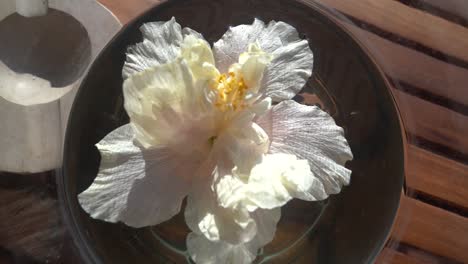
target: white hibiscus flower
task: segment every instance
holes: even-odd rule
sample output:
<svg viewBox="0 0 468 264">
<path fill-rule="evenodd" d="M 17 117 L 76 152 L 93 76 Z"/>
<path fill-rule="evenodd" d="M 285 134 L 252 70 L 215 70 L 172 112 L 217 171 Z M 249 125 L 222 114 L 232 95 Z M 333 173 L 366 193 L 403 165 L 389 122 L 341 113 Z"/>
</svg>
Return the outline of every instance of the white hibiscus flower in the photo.
<svg viewBox="0 0 468 264">
<path fill-rule="evenodd" d="M 312 73 L 313 57 L 307 41 L 300 39 L 296 30 L 286 23 L 272 21 L 267 25 L 256 19 L 252 25 L 242 25 L 230 28 L 212 49 L 200 34 L 188 28 L 183 28 L 173 19 L 167 22 L 148 23 L 141 26 L 144 41 L 129 48 L 123 71 L 125 108 L 130 118 L 130 123 L 114 130 L 96 145 L 102 157 L 98 175 L 90 187 L 78 196 L 80 204 L 92 217 L 110 222 L 122 222 L 133 227 L 156 225 L 169 219 L 179 212 L 183 199 L 187 197 L 185 213 L 186 222 L 192 232 L 187 238 L 187 248 L 192 259 L 198 263 L 249 263 L 255 259 L 257 250 L 273 239 L 283 204 L 294 198 L 310 201 L 322 200 L 340 191 L 343 185 L 349 184 L 351 172 L 343 165 L 353 157 L 342 130 L 327 113 L 314 106 L 301 105 L 290 99 L 301 90 Z"/>
</svg>

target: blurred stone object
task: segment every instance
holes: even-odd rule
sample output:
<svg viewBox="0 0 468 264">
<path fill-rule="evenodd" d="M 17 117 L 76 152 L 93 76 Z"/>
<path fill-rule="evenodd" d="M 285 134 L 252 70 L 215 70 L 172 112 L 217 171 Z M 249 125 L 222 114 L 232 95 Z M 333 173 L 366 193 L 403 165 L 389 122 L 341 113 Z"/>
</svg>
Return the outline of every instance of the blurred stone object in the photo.
<svg viewBox="0 0 468 264">
<path fill-rule="evenodd" d="M 35 173 L 60 167 L 63 138 L 70 109 L 79 85 L 93 59 L 120 28 L 121 24 L 107 9 L 95 0 L 5 0 L 0 2 L 0 150 L 0 171 L 20 173 Z"/>
</svg>

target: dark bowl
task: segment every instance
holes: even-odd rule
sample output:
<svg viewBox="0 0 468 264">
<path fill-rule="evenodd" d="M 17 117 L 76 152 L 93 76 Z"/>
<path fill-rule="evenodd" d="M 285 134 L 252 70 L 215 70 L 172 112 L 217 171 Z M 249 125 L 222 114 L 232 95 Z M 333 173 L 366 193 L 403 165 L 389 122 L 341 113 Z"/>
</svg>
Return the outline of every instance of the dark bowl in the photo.
<svg viewBox="0 0 468 264">
<path fill-rule="evenodd" d="M 68 124 L 62 173 L 58 174 L 59 192 L 66 221 L 83 258 L 90 263 L 187 263 L 184 241 L 187 230 L 181 215 L 159 226 L 137 229 L 130 228 L 122 224 L 112 224 L 92 219 L 83 211 L 77 201 L 77 194 L 90 185 L 97 173 L 100 157 L 94 145 L 108 133 L 129 120 L 123 108 L 121 71 L 125 58 L 126 47 L 142 40 L 138 29 L 144 22 L 169 20 L 173 15 L 181 25 L 190 27 L 200 32 L 212 43 L 221 37 L 230 25 L 249 24 L 256 17 L 266 22 L 273 20 L 284 21 L 294 26 L 304 38 L 308 39 L 314 54 L 314 73 L 300 95 L 294 98 L 302 103 L 319 105 L 331 114 L 339 125 L 343 127 L 354 154 L 354 160 L 346 165 L 353 170 L 351 185 L 324 202 L 308 203 L 294 200 L 282 209 L 283 215 L 274 241 L 260 252 L 257 262 L 280 263 L 372 263 L 386 241 L 396 214 L 404 180 L 404 152 L 402 130 L 396 108 L 385 78 L 362 47 L 323 10 L 312 4 L 289 0 L 217 0 L 173 0 L 157 6 L 130 23 L 113 39 L 96 60 L 80 88 Z"/>
</svg>

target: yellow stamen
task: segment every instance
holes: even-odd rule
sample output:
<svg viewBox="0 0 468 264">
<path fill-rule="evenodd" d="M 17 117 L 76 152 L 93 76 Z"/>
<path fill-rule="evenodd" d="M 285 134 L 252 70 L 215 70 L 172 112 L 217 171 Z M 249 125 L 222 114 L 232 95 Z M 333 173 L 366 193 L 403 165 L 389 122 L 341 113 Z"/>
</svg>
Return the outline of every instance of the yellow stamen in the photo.
<svg viewBox="0 0 468 264">
<path fill-rule="evenodd" d="M 241 76 L 237 76 L 235 72 L 231 71 L 227 74 L 221 74 L 217 79 L 212 88 L 217 92 L 217 96 L 216 100 L 214 104 L 217 108 L 224 112 L 230 110 L 236 111 L 245 108 L 244 100 L 246 92 L 248 88 Z"/>
</svg>

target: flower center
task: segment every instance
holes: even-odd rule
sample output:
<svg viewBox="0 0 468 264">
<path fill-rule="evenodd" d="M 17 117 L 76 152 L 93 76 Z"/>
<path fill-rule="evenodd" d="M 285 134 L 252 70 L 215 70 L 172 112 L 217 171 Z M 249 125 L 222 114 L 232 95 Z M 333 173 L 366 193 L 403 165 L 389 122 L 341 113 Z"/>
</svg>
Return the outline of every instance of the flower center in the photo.
<svg viewBox="0 0 468 264">
<path fill-rule="evenodd" d="M 246 106 L 244 100 L 246 92 L 248 88 L 244 81 L 244 79 L 233 71 L 230 71 L 227 75 L 223 74 L 219 75 L 215 83 L 212 88 L 217 92 L 217 96 L 214 104 L 217 108 L 223 112 L 230 111 L 228 110 L 234 111 L 241 110 Z"/>
</svg>

